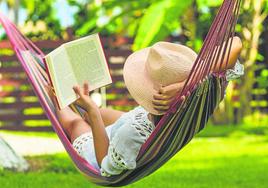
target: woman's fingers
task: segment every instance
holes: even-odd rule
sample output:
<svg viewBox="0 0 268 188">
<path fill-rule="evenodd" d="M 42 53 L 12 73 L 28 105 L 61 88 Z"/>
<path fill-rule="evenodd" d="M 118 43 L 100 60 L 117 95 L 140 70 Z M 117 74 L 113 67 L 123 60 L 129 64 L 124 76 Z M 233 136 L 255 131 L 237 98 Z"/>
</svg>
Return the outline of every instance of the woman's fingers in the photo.
<svg viewBox="0 0 268 188">
<path fill-rule="evenodd" d="M 152 103 L 156 106 L 169 106 L 169 105 L 171 102 L 171 100 L 153 100 Z"/>
<path fill-rule="evenodd" d="M 83 115 L 83 119 L 86 120 L 88 119 L 88 115 L 86 111 Z"/>
<path fill-rule="evenodd" d="M 85 81 L 83 85 L 84 87 L 84 95 L 89 95 L 89 86 L 88 82 Z"/>
<path fill-rule="evenodd" d="M 56 96 L 54 89 L 50 84 L 46 85 L 45 84 L 45 88 L 48 94 L 51 98 Z"/>
<path fill-rule="evenodd" d="M 153 97 L 155 100 L 170 100 L 168 99 L 173 98 L 171 97 L 166 95 L 160 94 L 154 94 Z"/>
<path fill-rule="evenodd" d="M 73 103 L 77 105 L 84 110 L 87 110 L 87 104 L 82 100 L 80 99 L 82 98 L 78 99 Z"/>
<path fill-rule="evenodd" d="M 82 117 L 83 120 L 86 120 L 86 116 L 85 118 L 86 114 L 85 112 Z"/>
<path fill-rule="evenodd" d="M 170 84 L 172 85 L 162 86 L 160 87 L 159 92 L 161 94 L 169 94 L 170 92 L 174 92 L 176 88 L 176 86 L 175 88 L 176 84 Z"/>
<path fill-rule="evenodd" d="M 164 112 L 168 110 L 169 108 L 169 106 L 154 106 L 154 108 L 155 110 Z"/>
<path fill-rule="evenodd" d="M 152 102 L 154 106 L 153 106 L 155 110 L 160 111 L 158 112 L 162 113 L 166 112 L 169 108 L 172 101 L 170 100 L 164 100 L 166 101 L 160 100 L 153 100 Z"/>
<path fill-rule="evenodd" d="M 186 97 L 188 97 L 192 94 L 188 91 L 186 95 Z"/>
<path fill-rule="evenodd" d="M 83 94 L 82 93 L 79 85 L 77 85 L 73 87 L 73 89 L 75 92 L 77 94 L 81 97 Z"/>
<path fill-rule="evenodd" d="M 82 95 L 89 95 L 89 86 L 88 82 L 84 82 L 83 85 L 83 91 L 81 91 L 81 89 L 79 85 L 75 85 L 73 88 L 73 89 L 75 92 L 77 94 L 82 97 Z"/>
</svg>

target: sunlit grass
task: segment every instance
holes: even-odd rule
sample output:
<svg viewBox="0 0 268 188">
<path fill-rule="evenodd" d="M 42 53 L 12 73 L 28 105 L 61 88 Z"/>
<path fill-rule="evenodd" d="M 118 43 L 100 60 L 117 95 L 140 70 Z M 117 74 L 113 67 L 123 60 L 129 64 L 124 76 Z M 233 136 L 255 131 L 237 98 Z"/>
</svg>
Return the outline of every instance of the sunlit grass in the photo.
<svg viewBox="0 0 268 188">
<path fill-rule="evenodd" d="M 1 134 L 10 135 L 24 136 L 27 137 L 45 137 L 58 139 L 58 135 L 57 137 L 56 133 L 52 132 L 29 132 L 17 131 L 1 130 L 0 131 L 0 136 Z"/>
<path fill-rule="evenodd" d="M 188 145 L 161 168 L 151 175 L 127 187 L 160 187 L 198 188 L 212 188 L 216 187 L 229 188 L 251 188 L 255 187 L 260 188 L 268 186 L 267 182 L 268 156 L 268 136 L 267 132 L 268 128 L 264 127 L 259 128 L 241 127 L 209 127 L 204 131 Z M 28 187 L 63 187 L 70 188 L 77 187 L 81 188 L 88 187 L 97 187 L 89 182 L 84 176 L 80 175 L 69 158 L 66 153 L 62 154 L 52 155 L 47 156 L 31 157 L 26 159 L 32 164 L 31 172 L 24 173 L 0 172 L 0 183 L 1 187 L 25 188 Z M 218 134 L 213 136 L 213 132 Z"/>
</svg>

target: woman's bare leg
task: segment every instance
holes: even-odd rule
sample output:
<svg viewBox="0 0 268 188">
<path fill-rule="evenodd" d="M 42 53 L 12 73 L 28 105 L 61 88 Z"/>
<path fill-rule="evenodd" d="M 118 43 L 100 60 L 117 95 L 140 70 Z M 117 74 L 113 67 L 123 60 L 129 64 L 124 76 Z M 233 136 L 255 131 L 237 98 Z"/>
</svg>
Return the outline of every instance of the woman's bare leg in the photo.
<svg viewBox="0 0 268 188">
<path fill-rule="evenodd" d="M 90 132 L 91 130 L 90 125 L 79 115 L 73 111 L 70 107 L 63 108 L 65 109 L 60 110 L 56 107 L 56 113 L 58 118 L 66 133 L 71 140 L 72 141 L 76 138 L 82 134 L 86 132 Z M 121 115 L 125 113 L 121 111 L 110 109 L 101 108 L 100 110 L 103 121 L 106 127 L 107 127 L 115 122 Z"/>
<path fill-rule="evenodd" d="M 118 118 L 122 116 L 125 112 L 112 109 L 106 108 L 100 108 L 100 112 L 102 117 L 102 119 L 104 123 L 104 124 L 106 127 L 114 123 Z"/>
<path fill-rule="evenodd" d="M 68 106 L 63 109 L 60 110 L 59 108 L 52 88 L 51 85 L 45 85 L 45 88 L 53 103 L 55 107 L 56 115 L 60 123 L 71 142 L 73 142 L 75 138 L 86 132 L 90 132 L 91 130 L 90 125 L 88 125 L 86 121 L 79 115 L 76 113 Z"/>
<path fill-rule="evenodd" d="M 101 116 L 104 123 L 106 127 L 112 124 L 120 117 L 121 117 L 125 112 L 112 109 L 106 108 L 100 108 Z M 67 107 L 61 110 L 57 109 L 57 114 L 60 121 L 66 125 L 67 128 L 68 126 L 68 122 L 70 122 L 77 119 L 84 120 L 81 116 L 74 112 L 70 107 Z"/>
<path fill-rule="evenodd" d="M 57 116 L 66 133 L 71 140 L 72 143 L 76 138 L 82 134 L 87 132 L 91 132 L 91 129 L 89 124 L 79 115 L 74 112 L 70 107 L 67 107 L 61 110 L 57 109 L 56 110 Z M 120 116 L 126 112 L 124 112 L 120 111 L 111 109 L 101 108 L 100 109 L 101 114 L 105 127 L 107 127 L 115 122 Z"/>
<path fill-rule="evenodd" d="M 76 138 L 82 134 L 91 131 L 90 125 L 79 115 L 72 110 L 69 106 L 64 108 L 60 110 L 57 105 L 55 102 L 56 102 L 54 98 L 53 101 L 54 99 L 53 103 L 56 104 L 55 106 L 56 108 L 56 114 L 58 119 L 66 133 L 70 140 L 73 142 L 75 138 Z"/>
<path fill-rule="evenodd" d="M 91 130 L 90 125 L 79 115 L 72 110 L 69 106 L 65 108 L 60 110 L 58 107 L 55 97 L 53 95 L 52 91 L 49 91 L 52 88 L 47 88 L 48 91 L 50 96 L 51 97 L 56 109 L 56 114 L 58 118 L 58 119 L 61 124 L 67 135 L 71 140 L 72 143 L 75 138 L 86 132 L 90 132 Z M 114 123 L 124 112 L 116 110 L 110 109 L 101 108 L 100 110 L 101 114 L 104 124 L 106 127 Z"/>
</svg>

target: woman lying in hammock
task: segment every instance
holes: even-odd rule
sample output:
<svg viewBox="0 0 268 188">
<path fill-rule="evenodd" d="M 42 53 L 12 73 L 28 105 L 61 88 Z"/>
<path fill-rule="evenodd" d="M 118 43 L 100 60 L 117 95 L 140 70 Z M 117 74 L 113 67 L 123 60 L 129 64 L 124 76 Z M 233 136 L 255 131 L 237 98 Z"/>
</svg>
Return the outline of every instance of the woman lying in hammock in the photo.
<svg viewBox="0 0 268 188">
<path fill-rule="evenodd" d="M 136 166 L 136 159 L 142 145 L 151 134 L 161 117 L 168 109 L 175 95 L 180 92 L 187 78 L 197 56 L 195 52 L 186 46 L 165 42 L 159 42 L 151 47 L 143 49 L 134 53 L 128 57 L 124 66 L 123 74 L 125 83 L 130 93 L 139 105 L 139 106 L 129 112 L 125 112 L 109 109 L 98 108 L 89 95 L 89 86 L 86 82 L 83 87 L 73 86 L 75 93 L 81 97 L 75 102 L 85 110 L 84 119 L 72 111 L 69 107 L 59 110 L 51 87 L 48 87 L 49 93 L 57 109 L 57 116 L 66 133 L 70 139 L 76 151 L 93 166 L 100 171 L 102 176 L 108 176 L 120 174 L 124 169 L 134 169 Z M 241 51 L 242 45 L 239 37 L 234 37 L 229 60 L 227 67 L 227 79 L 242 75 L 243 71 L 242 65 L 237 62 L 238 57 Z M 213 72 L 226 71 L 219 64 L 214 68 Z M 225 57 L 225 63 L 228 57 Z"/>
</svg>

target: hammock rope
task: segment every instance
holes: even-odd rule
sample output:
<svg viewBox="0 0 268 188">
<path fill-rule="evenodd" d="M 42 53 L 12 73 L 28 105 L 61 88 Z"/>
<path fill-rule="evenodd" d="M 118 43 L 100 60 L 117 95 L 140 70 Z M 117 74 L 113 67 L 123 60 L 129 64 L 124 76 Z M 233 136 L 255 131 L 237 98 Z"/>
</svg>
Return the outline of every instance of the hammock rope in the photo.
<svg viewBox="0 0 268 188">
<path fill-rule="evenodd" d="M 120 175 L 108 177 L 102 177 L 99 171 L 93 168 L 86 160 L 79 156 L 72 146 L 55 114 L 55 108 L 44 87 L 49 81 L 45 69 L 45 65 L 43 60 L 44 54 L 34 43 L 24 36 L 12 22 L 0 12 L 0 21 L 21 64 L 27 75 L 35 93 L 38 97 L 39 101 L 59 138 L 78 169 L 92 182 L 99 185 L 110 186 L 122 186 L 136 181 L 152 173 L 164 164 L 187 144 L 199 131 L 203 129 L 210 116 L 223 98 L 225 89 L 228 83 L 224 77 L 225 73 L 212 73 L 213 69 L 220 60 L 221 66 L 228 66 L 223 64 L 224 60 L 224 53 L 230 55 L 230 48 L 233 41 L 228 39 L 234 35 L 234 30 L 238 17 L 241 0 L 224 0 L 219 12 L 214 20 L 205 40 L 202 48 L 196 60 L 189 76 L 181 92 L 177 94 L 170 108 L 160 121 L 153 132 L 141 148 L 137 160 L 137 168 L 132 170 L 126 170 Z M 72 109 L 79 114 L 82 115 L 81 109 L 77 106 L 71 105 Z M 182 100 L 182 96 L 186 96 L 186 100 Z"/>
</svg>

